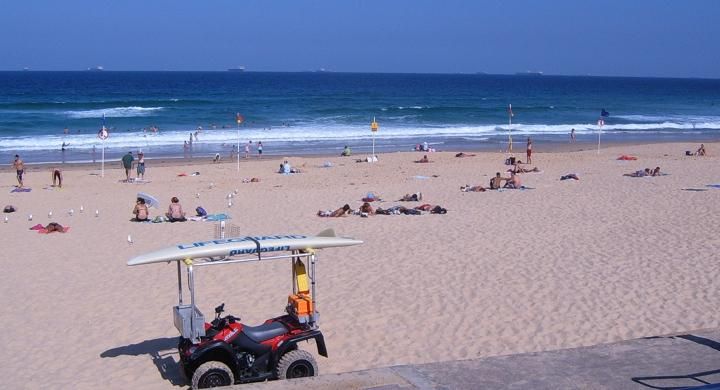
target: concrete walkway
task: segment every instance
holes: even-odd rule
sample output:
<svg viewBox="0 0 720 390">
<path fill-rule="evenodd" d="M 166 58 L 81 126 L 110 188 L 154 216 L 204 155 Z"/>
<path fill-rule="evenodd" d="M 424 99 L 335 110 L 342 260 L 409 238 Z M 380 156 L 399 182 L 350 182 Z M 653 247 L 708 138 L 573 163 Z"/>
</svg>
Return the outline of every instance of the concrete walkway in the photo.
<svg viewBox="0 0 720 390">
<path fill-rule="evenodd" d="M 720 389 L 720 328 L 681 335 L 646 338 L 581 348 L 493 357 L 470 360 L 399 366 L 285 381 L 278 381 L 238 386 L 234 388 L 243 390 L 308 389 L 370 389 L 374 390 L 449 389 L 674 389 L 701 386 L 705 389 Z"/>
</svg>

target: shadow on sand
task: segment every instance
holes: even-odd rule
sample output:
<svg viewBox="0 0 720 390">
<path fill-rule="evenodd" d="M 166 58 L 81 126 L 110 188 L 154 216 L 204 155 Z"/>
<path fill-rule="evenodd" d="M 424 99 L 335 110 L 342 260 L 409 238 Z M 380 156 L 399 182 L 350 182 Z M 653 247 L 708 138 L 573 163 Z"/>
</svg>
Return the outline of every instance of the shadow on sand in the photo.
<svg viewBox="0 0 720 390">
<path fill-rule="evenodd" d="M 644 386 L 655 389 L 671 390 L 674 389 L 686 389 L 690 388 L 697 389 L 720 389 L 720 385 L 718 381 L 718 375 L 720 375 L 720 369 L 715 370 L 675 375 L 659 376 L 637 377 L 632 378 L 632 381 Z M 678 338 L 690 341 L 713 349 L 720 353 L 720 342 L 702 337 L 688 334 L 676 336 L 672 338 Z M 720 357 L 710 358 L 708 359 L 720 359 Z"/>
<path fill-rule="evenodd" d="M 100 354 L 100 358 L 112 358 L 120 356 L 132 356 L 149 355 L 157 368 L 162 378 L 168 381 L 173 385 L 178 386 L 185 386 L 187 382 L 178 362 L 172 356 L 177 354 L 177 349 L 178 337 L 171 338 L 161 338 L 148 340 L 138 343 L 110 349 L 105 351 Z"/>
</svg>

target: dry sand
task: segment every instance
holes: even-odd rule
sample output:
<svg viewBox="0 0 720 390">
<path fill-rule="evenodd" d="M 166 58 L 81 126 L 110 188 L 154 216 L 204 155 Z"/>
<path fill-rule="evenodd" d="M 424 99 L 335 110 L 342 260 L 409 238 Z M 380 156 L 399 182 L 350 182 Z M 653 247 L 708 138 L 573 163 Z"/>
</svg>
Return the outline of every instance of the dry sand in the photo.
<svg viewBox="0 0 720 390">
<path fill-rule="evenodd" d="M 366 242 L 361 246 L 323 251 L 319 259 L 318 302 L 330 358 L 319 358 L 321 373 L 339 372 L 399 364 L 449 360 L 589 345 L 632 338 L 720 326 L 719 236 L 720 188 L 695 193 L 680 189 L 720 182 L 719 157 L 684 157 L 683 151 L 696 149 L 696 144 L 616 145 L 601 152 L 543 153 L 539 143 L 533 160 L 544 172 L 522 175 L 523 182 L 535 190 L 474 193 L 460 193 L 459 186 L 485 184 L 496 171 L 506 169 L 501 153 L 484 153 L 463 160 L 450 153 L 433 153 L 431 164 L 414 164 L 417 153 L 386 154 L 374 165 L 336 157 L 291 158 L 305 173 L 288 176 L 276 174 L 277 160 L 243 161 L 239 175 L 234 164 L 148 167 L 149 184 L 123 184 L 115 163 L 101 179 L 95 167 L 66 171 L 64 189 L 45 190 L 50 178 L 49 170 L 31 171 L 25 179 L 31 193 L 9 194 L 15 175 L 6 168 L 0 175 L 3 202 L 19 208 L 1 225 L 4 251 L 0 283 L 2 302 L 0 370 L 5 388 L 170 388 L 181 383 L 175 350 L 177 333 L 172 324 L 171 308 L 176 302 L 175 267 L 162 264 L 131 268 L 124 265 L 129 258 L 148 251 L 214 236 L 214 223 L 141 224 L 129 222 L 136 192 L 150 192 L 166 204 L 175 195 L 189 212 L 200 204 L 211 212 L 229 212 L 242 234 L 316 233 L 328 227 Z M 282 313 L 289 289 L 289 265 L 281 262 L 205 269 L 198 275 L 199 303 L 206 315 L 219 303 L 251 325 Z M 447 215 L 349 217 L 333 219 L 315 217 L 316 210 L 340 207 L 345 203 L 357 208 L 368 191 L 385 199 L 375 206 L 387 207 L 404 194 L 421 190 L 426 202 L 447 207 Z M 70 233 L 42 235 L 27 228 L 52 220 L 71 227 Z M 621 174 L 658 165 L 671 176 L 629 179 Z M 229 210 L 225 195 L 237 188 L 240 193 Z M 581 181 L 558 181 L 565 173 L 577 173 Z M 616 161 L 619 154 L 636 154 L 638 161 Z M 240 178 L 260 177 L 261 183 L 242 184 Z M 182 172 L 201 171 L 200 177 L 176 177 Z M 718 143 L 706 145 L 712 154 L 720 150 Z M 324 161 L 333 161 L 334 168 L 320 168 Z"/>
</svg>

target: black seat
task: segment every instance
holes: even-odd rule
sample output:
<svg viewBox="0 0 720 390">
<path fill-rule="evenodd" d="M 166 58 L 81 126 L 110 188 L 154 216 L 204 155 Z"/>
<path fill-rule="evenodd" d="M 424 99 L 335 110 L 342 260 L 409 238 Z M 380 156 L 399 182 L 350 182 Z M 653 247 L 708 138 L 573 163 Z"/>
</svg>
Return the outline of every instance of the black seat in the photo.
<svg viewBox="0 0 720 390">
<path fill-rule="evenodd" d="M 246 334 L 252 340 L 259 343 L 266 340 L 282 335 L 288 332 L 288 330 L 282 323 L 278 322 L 272 322 L 268 324 L 264 324 L 257 326 L 253 327 L 245 325 L 243 328 L 242 332 Z"/>
</svg>

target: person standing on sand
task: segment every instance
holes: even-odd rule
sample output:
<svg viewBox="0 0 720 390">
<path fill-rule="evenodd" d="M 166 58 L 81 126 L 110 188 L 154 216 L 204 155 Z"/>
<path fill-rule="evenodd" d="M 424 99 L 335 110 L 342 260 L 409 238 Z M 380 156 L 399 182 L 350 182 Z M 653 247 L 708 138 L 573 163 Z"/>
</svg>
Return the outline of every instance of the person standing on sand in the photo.
<svg viewBox="0 0 720 390">
<path fill-rule="evenodd" d="M 576 141 L 575 129 L 573 127 L 571 130 L 570 137 L 570 141 L 571 143 L 575 143 Z"/>
<path fill-rule="evenodd" d="M 531 164 L 532 162 L 532 157 L 531 159 L 532 151 L 532 141 L 530 137 L 527 138 L 526 157 L 526 162 L 527 164 Z"/>
<path fill-rule="evenodd" d="M 262 156 L 263 150 L 263 146 L 261 141 L 259 141 L 257 146 L 258 154 L 258 158 L 261 158 Z"/>
<path fill-rule="evenodd" d="M 15 154 L 15 159 L 13 163 L 13 166 L 16 170 L 16 177 L 18 182 L 18 186 L 19 188 L 23 188 L 23 182 L 24 166 L 24 162 L 20 159 L 19 155 Z"/>
<path fill-rule="evenodd" d="M 138 162 L 136 167 L 137 171 L 137 177 L 143 180 L 144 180 L 145 166 L 144 153 L 139 151 L 138 156 Z"/>
<path fill-rule="evenodd" d="M 251 139 L 245 146 L 245 159 L 249 158 L 250 151 L 250 147 L 252 143 Z"/>
<path fill-rule="evenodd" d="M 125 169 L 126 177 L 126 182 L 130 182 L 130 173 L 134 159 L 132 152 L 128 152 L 125 156 L 123 156 L 121 160 L 123 168 Z"/>
</svg>

